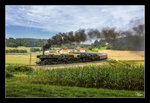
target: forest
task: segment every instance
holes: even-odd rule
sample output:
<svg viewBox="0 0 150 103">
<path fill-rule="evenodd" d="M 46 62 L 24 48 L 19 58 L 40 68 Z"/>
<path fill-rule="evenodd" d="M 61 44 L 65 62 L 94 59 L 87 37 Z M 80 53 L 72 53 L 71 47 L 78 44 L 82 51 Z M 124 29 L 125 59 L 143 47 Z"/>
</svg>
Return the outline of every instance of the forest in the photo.
<svg viewBox="0 0 150 103">
<path fill-rule="evenodd" d="M 26 47 L 42 47 L 45 43 L 47 40 L 48 39 L 40 39 L 26 38 L 16 38 L 16 39 L 12 37 L 8 38 L 5 39 L 6 46 L 11 47 L 25 46 Z"/>
</svg>

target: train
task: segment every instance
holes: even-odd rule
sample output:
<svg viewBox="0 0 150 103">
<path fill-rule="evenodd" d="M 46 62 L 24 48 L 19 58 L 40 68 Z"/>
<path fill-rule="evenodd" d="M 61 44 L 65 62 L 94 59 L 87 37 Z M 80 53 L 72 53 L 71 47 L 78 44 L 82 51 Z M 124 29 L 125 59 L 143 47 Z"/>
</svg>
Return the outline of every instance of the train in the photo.
<svg viewBox="0 0 150 103">
<path fill-rule="evenodd" d="M 48 65 L 63 64 L 67 64 L 76 63 L 85 62 L 98 61 L 107 59 L 108 57 L 106 53 L 94 53 L 78 52 L 71 52 L 68 54 L 64 54 L 56 55 L 52 54 L 48 55 L 38 55 L 37 58 L 41 59 L 37 62 L 35 63 L 38 65 Z"/>
</svg>

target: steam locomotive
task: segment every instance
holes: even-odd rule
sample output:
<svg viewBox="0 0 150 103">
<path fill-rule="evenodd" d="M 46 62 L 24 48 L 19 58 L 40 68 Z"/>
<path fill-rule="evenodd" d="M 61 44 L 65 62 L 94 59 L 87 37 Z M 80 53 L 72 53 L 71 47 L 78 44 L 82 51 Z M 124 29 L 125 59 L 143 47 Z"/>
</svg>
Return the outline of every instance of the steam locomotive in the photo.
<svg viewBox="0 0 150 103">
<path fill-rule="evenodd" d="M 85 62 L 98 61 L 102 60 L 107 59 L 107 54 L 105 53 L 89 53 L 75 52 L 71 52 L 68 54 L 64 54 L 56 55 L 50 54 L 52 55 L 39 55 L 36 57 L 40 59 L 40 61 L 35 63 L 38 65 L 47 65 L 62 64 L 67 64 L 74 63 Z"/>
</svg>

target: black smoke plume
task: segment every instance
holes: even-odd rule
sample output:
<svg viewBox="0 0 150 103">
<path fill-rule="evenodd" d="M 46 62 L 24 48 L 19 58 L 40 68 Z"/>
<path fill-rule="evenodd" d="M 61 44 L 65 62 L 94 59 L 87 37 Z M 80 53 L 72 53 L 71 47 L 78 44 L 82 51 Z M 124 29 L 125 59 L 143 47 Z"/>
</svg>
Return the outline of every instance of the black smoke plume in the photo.
<svg viewBox="0 0 150 103">
<path fill-rule="evenodd" d="M 47 43 L 43 46 L 43 50 L 46 50 L 50 48 L 54 45 L 59 45 L 60 46 L 64 44 L 71 43 L 78 43 L 86 41 L 87 37 L 85 33 L 85 30 L 84 29 L 80 29 L 74 33 L 71 31 L 72 32 L 63 33 L 59 33 L 52 37 L 53 38 L 48 39 Z"/>
<path fill-rule="evenodd" d="M 116 49 L 131 50 L 143 50 L 145 45 L 145 27 L 144 23 L 142 24 L 140 20 L 142 19 L 137 19 L 139 20 L 132 20 L 130 24 L 132 24 L 132 27 L 131 25 L 130 29 L 123 31 L 125 30 L 118 31 L 114 28 L 105 27 L 100 31 L 97 29 L 91 29 L 86 33 L 85 34 L 85 29 L 80 29 L 74 32 L 72 31 L 64 33 L 59 33 L 52 37 L 53 38 L 48 39 L 47 43 L 43 46 L 43 50 L 46 50 L 50 48 L 54 45 L 56 45 L 60 46 L 64 44 L 70 43 L 71 44 L 80 44 L 82 42 L 89 41 L 87 40 L 96 38 L 100 40 L 104 40 L 104 41 L 109 43 L 112 47 L 112 49 Z"/>
<path fill-rule="evenodd" d="M 88 33 L 87 34 L 89 38 L 96 38 L 94 37 L 98 38 L 101 38 L 102 36 L 99 30 L 97 29 L 90 29 Z"/>
</svg>

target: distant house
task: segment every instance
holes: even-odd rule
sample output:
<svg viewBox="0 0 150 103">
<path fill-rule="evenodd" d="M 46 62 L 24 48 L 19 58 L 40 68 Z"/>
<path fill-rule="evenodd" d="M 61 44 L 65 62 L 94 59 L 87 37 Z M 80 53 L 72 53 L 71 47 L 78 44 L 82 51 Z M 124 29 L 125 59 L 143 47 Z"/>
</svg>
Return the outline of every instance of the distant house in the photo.
<svg viewBox="0 0 150 103">
<path fill-rule="evenodd" d="M 59 53 L 59 50 L 56 50 L 56 53 Z"/>
<path fill-rule="evenodd" d="M 55 53 L 57 51 L 53 50 L 49 50 L 49 53 Z"/>
<path fill-rule="evenodd" d="M 73 49 L 69 49 L 65 50 L 61 50 L 60 53 L 66 53 L 73 52 Z"/>
<path fill-rule="evenodd" d="M 60 53 L 68 53 L 68 50 L 61 50 Z"/>
<path fill-rule="evenodd" d="M 67 48 L 68 52 L 73 52 L 73 49 L 68 49 Z"/>
<path fill-rule="evenodd" d="M 62 50 L 58 49 L 57 48 L 56 53 L 60 53 L 61 51 Z"/>
<path fill-rule="evenodd" d="M 45 53 L 55 53 L 57 51 L 53 50 L 49 50 L 45 51 Z"/>
<path fill-rule="evenodd" d="M 86 48 L 79 48 L 80 52 L 86 52 Z"/>
<path fill-rule="evenodd" d="M 80 49 L 80 47 L 75 48 L 78 49 Z"/>
<path fill-rule="evenodd" d="M 45 53 L 49 53 L 49 51 L 45 51 Z"/>
<path fill-rule="evenodd" d="M 104 44 L 107 46 L 110 44 L 107 42 Z"/>
</svg>

